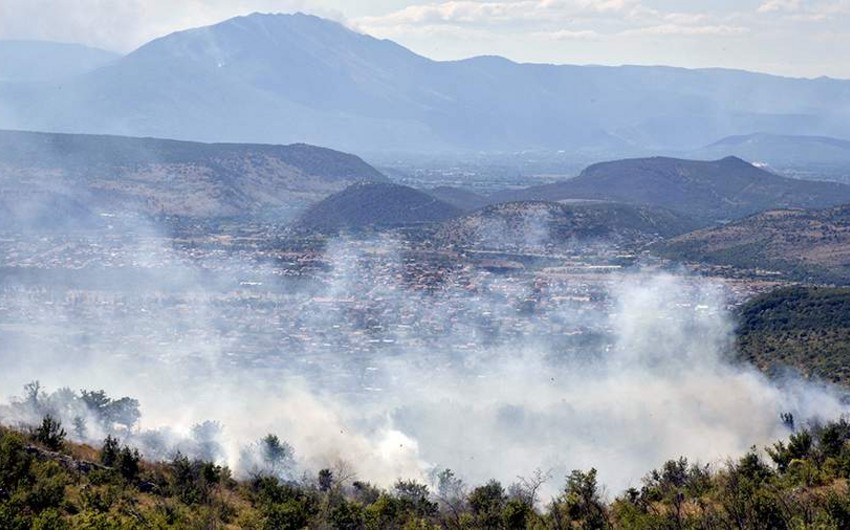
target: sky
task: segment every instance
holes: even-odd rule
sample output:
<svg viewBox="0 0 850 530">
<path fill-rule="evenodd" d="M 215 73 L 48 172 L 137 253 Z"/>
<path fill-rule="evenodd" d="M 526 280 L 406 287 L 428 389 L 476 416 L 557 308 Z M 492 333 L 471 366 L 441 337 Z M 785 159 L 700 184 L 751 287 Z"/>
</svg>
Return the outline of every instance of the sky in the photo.
<svg viewBox="0 0 850 530">
<path fill-rule="evenodd" d="M 337 20 L 358 31 L 397 42 L 422 55 L 439 60 L 463 58 L 478 55 L 500 55 L 519 62 L 541 62 L 563 64 L 658 64 L 688 67 L 718 67 L 737 68 L 798 77 L 826 76 L 850 79 L 850 0 L 462 0 L 436 1 L 386 0 L 0 0 L 0 39 L 31 39 L 74 42 L 126 53 L 152 39 L 174 31 L 216 23 L 224 19 L 253 12 L 305 12 Z"/>
</svg>

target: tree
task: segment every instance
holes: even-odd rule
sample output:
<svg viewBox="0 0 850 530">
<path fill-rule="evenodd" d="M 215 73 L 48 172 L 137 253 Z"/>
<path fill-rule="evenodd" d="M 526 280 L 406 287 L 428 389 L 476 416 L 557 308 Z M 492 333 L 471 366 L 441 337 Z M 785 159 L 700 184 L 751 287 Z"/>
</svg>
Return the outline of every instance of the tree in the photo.
<svg viewBox="0 0 850 530">
<path fill-rule="evenodd" d="M 437 512 L 437 505 L 429 500 L 429 492 L 427 486 L 412 480 L 400 480 L 395 483 L 394 487 L 395 497 L 400 503 L 403 510 L 414 514 L 420 517 L 431 516 Z"/>
<path fill-rule="evenodd" d="M 269 433 L 260 442 L 261 456 L 267 472 L 279 478 L 289 477 L 294 466 L 294 451 L 288 443 L 281 441 L 277 435 Z"/>
<path fill-rule="evenodd" d="M 466 494 L 465 493 L 465 486 L 462 480 L 456 476 L 451 469 L 447 468 L 436 474 L 437 490 L 437 498 L 439 502 L 439 506 L 445 511 L 450 512 L 456 526 L 460 526 L 460 518 L 463 511 Z"/>
<path fill-rule="evenodd" d="M 24 385 L 24 404 L 28 405 L 33 413 L 38 413 L 41 411 L 42 405 L 47 395 L 43 392 L 41 384 L 37 379 L 31 382 Z"/>
<path fill-rule="evenodd" d="M 42 419 L 42 423 L 35 431 L 35 440 L 43 444 L 48 448 L 55 451 L 61 449 L 66 436 L 66 431 L 62 427 L 61 422 L 55 419 L 49 414 Z"/>
<path fill-rule="evenodd" d="M 479 526 L 486 528 L 497 528 L 501 526 L 500 524 L 507 499 L 507 496 L 500 482 L 491 479 L 487 484 L 474 488 L 470 493 L 467 500 L 472 511 Z"/>
<path fill-rule="evenodd" d="M 197 447 L 197 457 L 203 460 L 215 461 L 223 456 L 224 451 L 218 440 L 223 435 L 223 427 L 218 421 L 208 421 L 193 425 L 191 431 L 192 437 Z"/>
<path fill-rule="evenodd" d="M 329 491 L 333 485 L 334 477 L 332 471 L 326 468 L 319 471 L 318 476 L 318 482 L 320 491 L 325 492 Z"/>
<path fill-rule="evenodd" d="M 563 509 L 570 520 L 580 523 L 581 527 L 590 530 L 598 530 L 608 527 L 606 510 L 598 488 L 597 477 L 597 471 L 594 467 L 587 472 L 574 469 L 567 478 L 564 493 L 554 508 L 559 512 Z"/>
<path fill-rule="evenodd" d="M 117 468 L 122 477 L 129 482 L 136 480 L 140 471 L 140 466 L 141 456 L 138 450 L 125 445 L 120 452 L 118 458 Z"/>
<path fill-rule="evenodd" d="M 114 467 L 118 460 L 119 452 L 119 444 L 118 440 L 110 435 L 104 440 L 101 450 L 100 460 L 103 465 L 109 467 Z"/>
<path fill-rule="evenodd" d="M 141 417 L 139 400 L 127 397 L 123 397 L 117 400 L 114 400 L 108 403 L 106 411 L 106 421 L 110 424 L 117 424 L 123 427 L 126 431 L 130 431 L 134 427 Z"/>
</svg>

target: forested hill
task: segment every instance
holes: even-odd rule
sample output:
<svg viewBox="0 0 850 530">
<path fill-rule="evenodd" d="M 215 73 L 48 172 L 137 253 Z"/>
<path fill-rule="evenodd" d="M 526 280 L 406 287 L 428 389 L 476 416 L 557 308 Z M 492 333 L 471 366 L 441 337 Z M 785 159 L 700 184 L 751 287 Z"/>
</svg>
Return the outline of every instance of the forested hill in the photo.
<svg viewBox="0 0 850 530">
<path fill-rule="evenodd" d="M 789 366 L 806 376 L 850 386 L 850 288 L 792 287 L 773 291 L 750 300 L 739 309 L 737 340 L 738 348 L 742 357 L 767 372 L 776 374 Z"/>
</svg>

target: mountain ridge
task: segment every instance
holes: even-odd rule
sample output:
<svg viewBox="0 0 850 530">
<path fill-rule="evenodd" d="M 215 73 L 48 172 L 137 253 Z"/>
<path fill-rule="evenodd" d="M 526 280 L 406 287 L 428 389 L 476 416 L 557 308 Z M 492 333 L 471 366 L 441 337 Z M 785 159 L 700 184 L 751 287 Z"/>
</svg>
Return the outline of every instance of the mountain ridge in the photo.
<svg viewBox="0 0 850 530">
<path fill-rule="evenodd" d="M 728 135 L 761 132 L 850 136 L 850 81 L 793 79 L 741 71 L 632 66 L 613 67 L 516 63 L 497 57 L 480 57 L 454 61 L 433 61 L 388 40 L 376 39 L 311 15 L 269 15 L 255 14 L 160 37 L 105 67 L 59 86 L 48 83 L 25 90 L 0 84 L 0 127 L 164 137 L 217 142 L 282 143 L 304 142 L 352 151 L 450 151 L 540 148 L 598 152 L 698 148 Z"/>
</svg>

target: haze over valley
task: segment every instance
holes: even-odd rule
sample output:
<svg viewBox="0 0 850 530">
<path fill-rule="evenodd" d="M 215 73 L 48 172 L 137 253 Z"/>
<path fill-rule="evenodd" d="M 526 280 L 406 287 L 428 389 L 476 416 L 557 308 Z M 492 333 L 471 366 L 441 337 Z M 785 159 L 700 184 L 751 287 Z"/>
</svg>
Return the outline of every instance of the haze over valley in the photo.
<svg viewBox="0 0 850 530">
<path fill-rule="evenodd" d="M 304 528 L 844 528 L 850 508 L 846 479 L 850 461 L 848 414 L 850 281 L 846 235 L 850 229 L 850 80 L 793 78 L 730 69 L 529 64 L 492 56 L 440 62 L 316 15 L 256 13 L 162 36 L 122 55 L 80 45 L 21 40 L 0 41 L 0 521 L 7 528 Z"/>
</svg>

